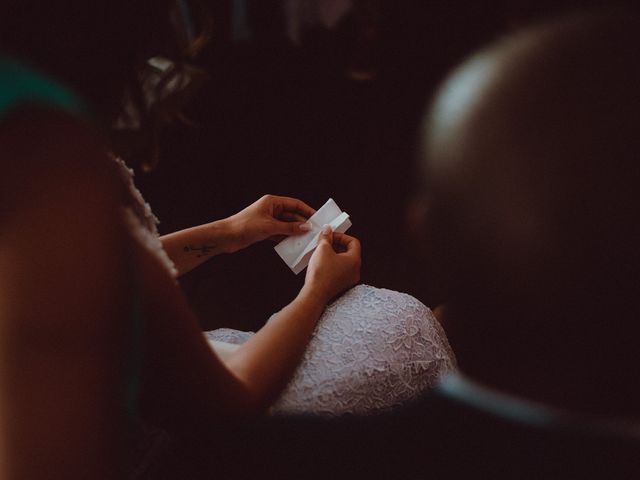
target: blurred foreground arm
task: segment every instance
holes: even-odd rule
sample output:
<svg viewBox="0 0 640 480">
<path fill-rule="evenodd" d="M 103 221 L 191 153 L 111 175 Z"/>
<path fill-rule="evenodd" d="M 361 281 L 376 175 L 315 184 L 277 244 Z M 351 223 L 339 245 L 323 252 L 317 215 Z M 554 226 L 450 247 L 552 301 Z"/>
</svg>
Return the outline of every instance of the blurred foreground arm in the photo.
<svg viewBox="0 0 640 480">
<path fill-rule="evenodd" d="M 0 152 L 4 173 L 0 180 L 2 196 L 0 222 L 0 413 L 0 478 L 114 478 L 121 474 L 116 441 L 118 436 L 117 403 L 119 390 L 118 369 L 121 347 L 122 321 L 127 307 L 124 292 L 125 254 L 116 206 L 117 190 L 105 166 L 106 155 L 99 142 L 73 119 L 59 113 L 32 112 L 11 116 L 0 131 Z"/>
</svg>

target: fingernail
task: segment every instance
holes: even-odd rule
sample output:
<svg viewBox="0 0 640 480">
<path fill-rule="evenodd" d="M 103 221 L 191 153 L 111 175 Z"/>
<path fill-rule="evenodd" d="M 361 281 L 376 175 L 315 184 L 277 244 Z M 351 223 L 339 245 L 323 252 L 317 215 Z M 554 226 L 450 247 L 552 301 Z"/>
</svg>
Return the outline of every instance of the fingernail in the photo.
<svg viewBox="0 0 640 480">
<path fill-rule="evenodd" d="M 326 224 L 324 226 L 323 224 L 322 231 L 321 229 L 323 235 L 327 235 L 331 233 L 332 231 L 330 225 Z"/>
<path fill-rule="evenodd" d="M 308 222 L 299 225 L 299 229 L 302 231 L 310 231 L 312 228 L 311 224 Z"/>
</svg>

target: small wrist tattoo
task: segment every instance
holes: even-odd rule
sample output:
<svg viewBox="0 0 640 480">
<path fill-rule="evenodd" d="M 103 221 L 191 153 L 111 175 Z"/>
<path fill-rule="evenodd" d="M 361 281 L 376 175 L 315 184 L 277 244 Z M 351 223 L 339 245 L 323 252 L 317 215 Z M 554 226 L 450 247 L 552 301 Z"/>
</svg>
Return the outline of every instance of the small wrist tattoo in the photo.
<svg viewBox="0 0 640 480">
<path fill-rule="evenodd" d="M 187 245 L 183 248 L 184 252 L 196 252 L 196 257 L 202 257 L 211 255 L 216 248 L 217 248 L 217 244 L 204 244 L 200 246 Z"/>
</svg>

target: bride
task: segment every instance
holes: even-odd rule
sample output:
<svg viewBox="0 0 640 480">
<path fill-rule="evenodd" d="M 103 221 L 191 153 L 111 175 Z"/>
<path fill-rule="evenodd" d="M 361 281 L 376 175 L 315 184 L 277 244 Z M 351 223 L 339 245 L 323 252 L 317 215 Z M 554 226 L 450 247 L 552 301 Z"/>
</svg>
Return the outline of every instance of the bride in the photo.
<svg viewBox="0 0 640 480">
<path fill-rule="evenodd" d="M 390 290 L 355 284 L 359 276 L 360 244 L 354 237 L 334 232 L 325 226 L 309 265 L 303 292 L 321 276 L 331 293 L 322 296 L 320 319 L 311 319 L 306 331 L 309 337 L 301 340 L 306 346 L 290 380 L 270 408 L 271 414 L 294 414 L 309 413 L 327 416 L 346 414 L 370 414 L 383 411 L 415 399 L 422 394 L 444 374 L 455 369 L 455 359 L 443 330 L 430 309 L 410 295 Z M 265 196 L 241 212 L 229 218 L 159 237 L 156 228 L 156 219 L 133 183 L 133 172 L 118 162 L 122 174 L 136 207 L 130 210 L 129 230 L 153 254 L 171 276 L 183 274 L 219 253 L 236 251 L 264 238 L 303 233 L 309 229 L 306 220 L 316 211 L 300 200 L 269 195 Z M 270 342 L 271 328 L 281 323 L 286 330 L 297 318 L 288 319 L 287 308 L 271 316 L 258 334 L 223 328 L 204 333 L 218 359 L 233 371 L 252 341 Z M 327 270 L 317 272 L 319 262 L 334 262 L 333 269 L 344 268 L 341 287 L 329 287 L 330 275 Z M 283 349 L 292 348 L 286 343 L 299 340 L 282 336 L 277 347 Z M 340 289 L 349 289 L 325 308 L 328 299 L 336 296 Z M 140 217 L 135 221 L 134 211 L 141 212 Z M 268 364 L 264 368 L 279 368 Z M 337 254 L 339 247 L 346 251 Z"/>
<path fill-rule="evenodd" d="M 303 233 L 314 210 L 300 200 L 267 195 L 232 217 L 159 237 L 152 212 L 132 183 L 131 172 L 109 153 L 113 145 L 98 125 L 113 125 L 122 98 L 144 58 L 132 52 L 144 51 L 166 13 L 165 2 L 127 1 L 65 2 L 66 7 L 15 0 L 1 33 L 0 86 L 0 157 L 4 160 L 0 186 L 2 193 L 0 275 L 2 297 L 0 315 L 1 388 L 0 477 L 6 464 L 23 478 L 35 478 L 46 470 L 65 478 L 113 478 L 118 477 L 124 440 L 138 418 L 176 435 L 214 429 L 220 422 L 265 413 L 365 414 L 385 410 L 416 397 L 456 364 L 444 334 L 427 307 L 405 294 L 359 285 L 360 242 L 352 236 L 325 231 L 311 258 L 300 293 L 255 334 L 224 330 L 204 335 L 175 278 L 217 254 L 234 252 L 270 237 Z M 14 452 L 37 452 L 27 458 Z"/>
</svg>

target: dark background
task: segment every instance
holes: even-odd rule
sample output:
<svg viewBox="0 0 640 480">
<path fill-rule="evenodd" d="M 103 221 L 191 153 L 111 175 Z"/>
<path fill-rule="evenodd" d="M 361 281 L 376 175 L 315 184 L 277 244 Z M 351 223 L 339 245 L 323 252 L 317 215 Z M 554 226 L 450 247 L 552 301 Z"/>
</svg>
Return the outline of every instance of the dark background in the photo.
<svg viewBox="0 0 640 480">
<path fill-rule="evenodd" d="M 229 216 L 267 193 L 297 197 L 318 209 L 330 196 L 352 217 L 353 226 L 349 233 L 360 238 L 363 248 L 362 282 L 408 292 L 432 307 L 438 300 L 431 295 L 431 282 L 438 282 L 422 269 L 407 232 L 407 207 L 419 183 L 416 146 L 419 121 L 431 95 L 449 70 L 477 48 L 521 25 L 573 8 L 614 2 L 504 0 L 491 2 L 442 0 L 430 1 L 355 1 L 353 10 L 332 30 L 317 27 L 303 32 L 299 46 L 287 39 L 281 0 L 256 0 L 245 2 L 250 35 L 234 40 L 232 2 L 211 2 L 216 34 L 198 61 L 212 77 L 187 112 L 199 125 L 194 128 L 173 128 L 163 131 L 159 167 L 150 174 L 138 174 L 137 184 L 161 220 L 160 231 L 164 233 Z M 273 251 L 273 244 L 265 242 L 233 255 L 218 256 L 180 279 L 205 329 L 227 326 L 243 329 L 258 329 L 268 316 L 290 302 L 302 284 L 305 273 L 295 276 Z M 364 80 L 354 79 L 354 72 L 368 78 Z"/>
</svg>

